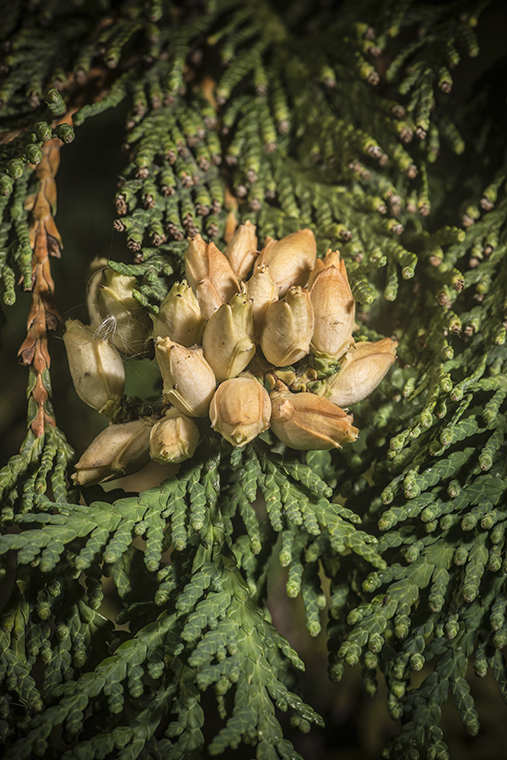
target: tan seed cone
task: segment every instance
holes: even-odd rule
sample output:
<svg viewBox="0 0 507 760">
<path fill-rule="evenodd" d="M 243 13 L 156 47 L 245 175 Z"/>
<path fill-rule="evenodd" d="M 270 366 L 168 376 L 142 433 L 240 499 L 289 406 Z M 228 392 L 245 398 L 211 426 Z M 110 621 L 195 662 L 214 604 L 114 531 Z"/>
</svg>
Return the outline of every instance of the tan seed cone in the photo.
<svg viewBox="0 0 507 760">
<path fill-rule="evenodd" d="M 283 297 L 292 285 L 304 286 L 307 282 L 315 262 L 317 253 L 315 237 L 311 229 L 304 229 L 287 236 L 278 241 L 267 238 L 265 246 L 256 262 L 256 272 L 262 264 L 267 264 L 272 278 L 279 288 L 279 297 Z"/>
<path fill-rule="evenodd" d="M 157 338 L 155 342 L 155 354 L 163 380 L 163 391 L 164 399 L 175 406 L 179 411 L 192 417 L 202 417 L 208 413 L 209 405 L 216 386 L 216 380 L 212 369 L 204 357 L 202 348 L 197 347 L 189 348 L 180 345 L 167 338 Z"/>
<path fill-rule="evenodd" d="M 219 385 L 213 397 L 210 407 L 211 426 L 235 447 L 243 446 L 268 428 L 271 414 L 271 406 L 269 395 L 260 382 L 246 372 L 245 375 L 227 380 Z"/>
<path fill-rule="evenodd" d="M 307 283 L 306 287 L 310 291 L 314 281 L 318 275 L 324 268 L 324 264 L 323 259 L 317 258 Z"/>
<path fill-rule="evenodd" d="M 253 275 L 246 283 L 246 296 L 251 300 L 252 304 L 255 335 L 258 340 L 260 336 L 266 312 L 270 304 L 278 299 L 278 287 L 270 275 L 268 265 L 262 264 Z"/>
<path fill-rule="evenodd" d="M 107 268 L 107 258 L 96 257 L 89 266 L 89 276 L 87 284 L 87 307 L 90 321 L 90 325 L 94 330 L 99 326 L 102 320 L 97 304 L 99 291 L 102 284 L 103 273 Z"/>
<path fill-rule="evenodd" d="M 284 443 L 291 448 L 299 450 L 328 450 L 334 448 L 341 448 L 341 443 L 356 441 L 359 432 L 352 424 L 354 417 L 329 401 L 312 393 L 305 392 L 296 394 L 273 391 L 271 395 L 272 406 L 271 427 L 275 435 Z"/>
<path fill-rule="evenodd" d="M 323 263 L 323 267 L 314 279 L 310 292 L 315 316 L 315 327 L 312 339 L 312 352 L 317 353 L 322 353 L 335 358 L 339 357 L 347 350 L 351 343 L 355 317 L 355 304 L 349 284 L 344 261 L 340 260 L 339 252 L 328 252 Z"/>
<path fill-rule="evenodd" d="M 199 234 L 193 238 L 188 240 L 188 246 L 185 255 L 185 277 L 192 289 L 195 291 L 197 283 L 201 281 L 209 276 L 209 265 L 207 257 L 207 244 Z"/>
<path fill-rule="evenodd" d="M 67 320 L 66 325 L 66 331 L 63 336 L 71 375 L 77 394 L 88 405 L 106 415 L 111 415 L 124 390 L 125 378 L 124 364 L 119 353 L 108 341 L 98 337 L 93 329 L 89 326 L 85 326 L 78 320 Z"/>
<path fill-rule="evenodd" d="M 135 472 L 148 463 L 150 434 L 153 420 L 145 418 L 125 423 L 109 425 L 96 437 L 85 451 L 75 466 L 76 471 L 72 476 L 73 482 L 77 485 L 83 486 L 110 480 Z"/>
<path fill-rule="evenodd" d="M 213 313 L 219 309 L 223 302 L 223 301 L 219 294 L 209 279 L 205 279 L 197 284 L 195 291 L 201 313 L 205 321 L 209 320 Z"/>
<path fill-rule="evenodd" d="M 160 306 L 158 314 L 151 316 L 154 328 L 153 333 L 154 337 L 169 337 L 175 342 L 187 347 L 200 343 L 205 322 L 200 310 L 198 301 L 194 293 L 187 283 L 183 281 L 174 283 L 170 291 Z"/>
<path fill-rule="evenodd" d="M 308 353 L 314 329 L 314 320 L 313 309 L 308 291 L 299 287 L 291 287 L 284 299 L 270 304 L 266 312 L 262 329 L 260 343 L 263 353 L 267 360 L 276 366 L 280 367 L 292 364 L 302 358 Z"/>
<path fill-rule="evenodd" d="M 239 282 L 224 254 L 220 251 L 214 243 L 210 242 L 207 248 L 207 253 L 209 264 L 209 278 L 224 302 L 229 302 L 233 296 L 239 289 Z"/>
<path fill-rule="evenodd" d="M 253 339 L 254 332 L 252 310 L 252 305 L 243 294 L 236 294 L 232 299 L 230 304 L 223 304 L 210 318 L 205 328 L 203 336 L 203 343 L 204 357 L 212 368 L 218 382 L 234 377 L 244 370 L 255 353 L 256 349 Z"/>
<path fill-rule="evenodd" d="M 345 407 L 364 399 L 369 396 L 385 376 L 396 359 L 397 342 L 387 338 L 376 342 L 359 342 L 345 354 L 340 371 L 327 379 L 324 389 L 324 396 L 334 403 Z"/>
<path fill-rule="evenodd" d="M 153 426 L 150 437 L 150 458 L 162 464 L 173 463 L 179 463 L 192 457 L 198 445 L 200 434 L 197 426 L 192 419 L 173 408 L 167 411 L 164 417 Z"/>
<path fill-rule="evenodd" d="M 148 351 L 148 342 L 151 330 L 151 322 L 147 309 L 140 304 L 133 294 L 136 278 L 125 275 L 107 269 L 102 272 L 102 286 L 98 289 L 97 306 L 102 322 L 100 329 L 120 352 L 127 356 L 145 356 Z"/>
<path fill-rule="evenodd" d="M 233 271 L 240 280 L 244 280 L 258 255 L 257 248 L 256 226 L 248 221 L 238 227 L 232 239 L 225 250 L 225 254 L 230 264 Z"/>
<path fill-rule="evenodd" d="M 194 239 L 190 240 L 185 256 L 185 267 L 186 279 L 198 297 L 199 303 L 203 315 L 207 320 L 211 314 L 217 308 L 217 304 L 229 302 L 232 297 L 239 289 L 239 281 L 226 257 L 217 247 L 214 243 L 205 244 L 201 236 L 197 235 Z M 205 288 L 198 287 L 205 283 Z"/>
</svg>

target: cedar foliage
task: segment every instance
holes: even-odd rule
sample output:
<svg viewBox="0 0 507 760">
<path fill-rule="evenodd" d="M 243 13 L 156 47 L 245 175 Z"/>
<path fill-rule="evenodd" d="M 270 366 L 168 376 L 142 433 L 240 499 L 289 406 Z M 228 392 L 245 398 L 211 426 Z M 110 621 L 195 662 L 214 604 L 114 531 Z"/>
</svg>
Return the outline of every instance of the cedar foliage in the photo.
<svg viewBox="0 0 507 760">
<path fill-rule="evenodd" d="M 309 634 L 318 635 L 326 607 L 330 679 L 339 682 L 346 667 L 361 663 L 366 692 L 374 694 L 378 678 L 386 680 L 389 711 L 401 728 L 384 750 L 385 758 L 448 758 L 440 707 L 451 697 L 470 736 L 478 733 L 480 720 L 466 676 L 469 660 L 479 678 L 491 671 L 506 702 L 507 672 L 502 647 L 507 643 L 506 538 L 506 256 L 505 60 L 489 66 L 464 98 L 453 95 L 453 80 L 466 58 L 471 72 L 477 56 L 484 0 L 421 4 L 404 0 L 315 3 L 266 0 L 73 0 L 18 0 L 2 4 L 0 30 L 0 290 L 7 317 L 20 289 L 33 292 L 27 337 L 19 352 L 28 374 L 27 436 L 0 472 L 3 574 L 15 551 L 14 583 L 0 621 L 0 732 L 9 758 L 189 758 L 249 751 L 260 760 L 299 757 L 280 723 L 282 711 L 304 732 L 323 721 L 299 694 L 296 674 L 304 662 L 269 620 L 266 577 L 273 562 L 288 568 L 287 595 L 303 599 Z M 221 245 L 230 220 L 255 222 L 260 239 L 312 227 L 321 257 L 328 248 L 340 248 L 358 304 L 358 333 L 373 341 L 390 334 L 399 340 L 399 362 L 372 396 L 353 408 L 361 440 L 339 452 L 294 453 L 265 437 L 237 450 L 211 436 L 172 478 L 140 494 L 71 487 L 68 472 L 75 455 L 65 438 L 73 420 L 54 418 L 47 333 L 58 329 L 58 296 L 50 276 L 62 244 L 54 222 L 58 160 L 85 120 L 127 103 L 124 145 L 128 159 L 116 193 L 117 229 L 132 253 L 130 262 L 110 261 L 111 269 L 137 277 L 136 298 L 154 314 L 175 278 L 180 280 L 186 238 L 198 232 Z M 117 627 L 100 614 L 106 576 L 112 579 L 122 604 Z M 147 400 L 130 398 L 124 404 L 127 416 L 138 416 Z M 412 674 L 425 668 L 426 677 L 414 688 Z"/>
</svg>

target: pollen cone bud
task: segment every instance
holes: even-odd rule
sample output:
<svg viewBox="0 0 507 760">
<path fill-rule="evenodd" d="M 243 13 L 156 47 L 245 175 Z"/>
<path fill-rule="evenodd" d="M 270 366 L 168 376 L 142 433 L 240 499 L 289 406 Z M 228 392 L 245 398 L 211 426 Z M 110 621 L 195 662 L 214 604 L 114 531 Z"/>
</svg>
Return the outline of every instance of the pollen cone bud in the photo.
<svg viewBox="0 0 507 760">
<path fill-rule="evenodd" d="M 171 341 L 170 338 L 157 338 L 155 342 L 155 353 L 162 377 L 164 399 L 175 406 L 179 411 L 192 417 L 201 417 L 207 414 L 212 396 L 216 387 L 216 380 L 213 371 L 203 355 L 202 348 L 188 348 Z"/>
<path fill-rule="evenodd" d="M 271 412 L 271 406 L 269 395 L 260 382 L 248 373 L 246 375 L 227 380 L 219 385 L 213 397 L 210 407 L 210 417 L 212 427 L 234 446 L 239 447 L 245 445 L 269 427 Z"/>
<path fill-rule="evenodd" d="M 204 320 L 201 314 L 198 301 L 194 293 L 187 283 L 183 281 L 174 283 L 170 291 L 160 306 L 158 314 L 151 317 L 153 322 L 155 337 L 169 337 L 175 342 L 187 347 L 200 343 L 204 326 Z"/>
<path fill-rule="evenodd" d="M 212 368 L 218 382 L 234 377 L 244 370 L 255 353 L 256 349 L 253 339 L 253 326 L 252 305 L 244 294 L 236 294 L 229 304 L 223 304 L 211 317 L 206 325 L 203 336 L 203 343 L 204 357 Z"/>
<path fill-rule="evenodd" d="M 278 287 L 270 275 L 268 265 L 262 264 L 253 275 L 246 283 L 246 294 L 252 305 L 255 334 L 257 338 L 260 336 L 266 312 L 269 306 L 272 302 L 277 301 L 278 295 Z"/>
<path fill-rule="evenodd" d="M 102 284 L 98 291 L 97 302 L 99 313 L 104 325 L 102 330 L 121 353 L 128 356 L 142 356 L 147 354 L 147 344 L 150 334 L 151 324 L 148 312 L 133 295 L 136 278 L 120 274 L 111 270 L 103 270 Z"/>
<path fill-rule="evenodd" d="M 225 250 L 225 254 L 230 264 L 233 271 L 241 281 L 245 278 L 258 255 L 257 248 L 256 226 L 248 221 L 238 227 L 232 239 Z"/>
<path fill-rule="evenodd" d="M 328 252 L 323 263 L 324 267 L 316 276 L 311 287 L 310 294 L 315 316 L 315 327 L 312 342 L 312 352 L 322 353 L 338 359 L 349 347 L 352 341 L 352 331 L 354 326 L 355 312 L 355 304 L 349 284 L 344 261 L 340 259 L 339 252 Z"/>
<path fill-rule="evenodd" d="M 273 391 L 271 395 L 272 406 L 271 427 L 276 436 L 289 447 L 298 450 L 328 450 L 334 448 L 340 448 L 342 443 L 356 441 L 359 431 L 352 425 L 353 417 L 331 402 L 312 393 L 304 392 L 295 394 Z"/>
<path fill-rule="evenodd" d="M 256 263 L 256 270 L 263 264 L 267 264 L 272 278 L 280 289 L 279 296 L 283 297 L 292 285 L 298 285 L 302 286 L 306 284 L 315 262 L 317 253 L 315 237 L 311 229 L 304 229 L 287 236 L 278 241 L 268 238 L 265 246 Z"/>
<path fill-rule="evenodd" d="M 299 287 L 291 287 L 284 299 L 270 304 L 265 315 L 260 344 L 265 357 L 269 362 L 279 367 L 291 364 L 302 358 L 308 353 L 314 328 L 314 319 L 313 310 L 308 291 Z"/>
<path fill-rule="evenodd" d="M 209 319 L 211 315 L 221 303 L 228 302 L 239 289 L 239 282 L 226 257 L 212 242 L 206 245 L 201 236 L 197 235 L 194 239 L 190 240 L 185 256 L 185 270 L 187 280 L 197 296 L 201 311 L 205 319 Z"/>
<path fill-rule="evenodd" d="M 172 408 L 166 412 L 165 416 L 152 427 L 150 438 L 150 457 L 161 464 L 174 463 L 179 463 L 192 457 L 198 445 L 200 436 L 198 428 L 194 421 L 189 417 Z"/>
<path fill-rule="evenodd" d="M 84 325 L 78 320 L 68 320 L 63 338 L 65 343 L 71 376 L 77 393 L 82 400 L 90 406 L 102 413 L 110 416 L 113 412 L 124 391 L 125 377 L 124 364 L 118 351 L 106 340 L 97 336 L 92 328 Z"/>
<path fill-rule="evenodd" d="M 375 342 L 359 342 L 345 354 L 340 371 L 327 379 L 324 396 L 334 403 L 340 406 L 348 406 L 366 398 L 377 386 L 385 376 L 396 359 L 396 342 L 388 338 Z"/>
<path fill-rule="evenodd" d="M 110 425 L 97 436 L 83 454 L 75 467 L 76 472 L 72 475 L 72 479 L 76 485 L 84 486 L 106 481 L 135 472 L 149 462 L 149 450 L 150 434 L 153 421 L 147 418 L 119 424 Z"/>
</svg>

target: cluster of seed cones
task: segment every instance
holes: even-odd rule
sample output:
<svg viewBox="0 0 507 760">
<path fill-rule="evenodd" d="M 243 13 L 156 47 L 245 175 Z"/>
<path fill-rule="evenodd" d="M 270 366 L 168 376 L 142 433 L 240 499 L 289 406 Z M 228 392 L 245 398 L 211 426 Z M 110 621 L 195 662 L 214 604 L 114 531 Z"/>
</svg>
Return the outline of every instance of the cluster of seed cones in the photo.
<svg viewBox="0 0 507 760">
<path fill-rule="evenodd" d="M 76 466 L 74 478 L 79 484 L 108 479 L 131 470 L 130 460 L 135 460 L 135 469 L 149 457 L 160 462 L 180 462 L 192 456 L 201 438 L 199 419 L 209 417 L 211 427 L 237 448 L 269 429 L 289 448 L 306 450 L 335 448 L 358 437 L 352 416 L 345 408 L 371 394 L 395 360 L 396 343 L 389 338 L 375 343 L 354 341 L 355 305 L 340 252 L 329 252 L 319 260 L 313 232 L 307 228 L 276 241 L 268 237 L 258 253 L 255 226 L 248 222 L 240 226 L 223 254 L 214 243 L 206 243 L 199 235 L 190 241 L 185 256 L 185 281 L 175 283 L 153 319 L 155 354 L 163 382 L 164 417 L 108 426 L 91 445 Z M 122 392 L 118 360 L 111 358 L 112 373 L 97 362 L 91 377 L 102 379 L 94 383 L 82 376 L 82 358 L 76 359 L 76 321 L 69 325 L 65 337 L 73 379 L 81 398 L 104 413 L 111 413 Z M 123 344 L 129 344 L 125 323 L 118 325 L 118 315 L 126 302 L 130 278 L 109 272 L 103 288 L 119 292 L 112 315 L 102 308 L 102 321 L 114 316 Z M 117 352 L 104 334 L 94 339 L 96 352 Z M 143 340 L 138 331 L 144 320 L 138 312 L 131 321 L 137 342 Z M 125 433 L 128 426 L 137 426 L 128 442 L 129 456 L 125 456 Z M 111 462 L 112 440 L 120 439 L 117 458 Z M 100 459 L 100 451 L 109 449 L 107 461 Z M 327 366 L 324 381 L 319 375 L 320 367 Z M 94 386 L 91 395 L 83 387 Z"/>
</svg>

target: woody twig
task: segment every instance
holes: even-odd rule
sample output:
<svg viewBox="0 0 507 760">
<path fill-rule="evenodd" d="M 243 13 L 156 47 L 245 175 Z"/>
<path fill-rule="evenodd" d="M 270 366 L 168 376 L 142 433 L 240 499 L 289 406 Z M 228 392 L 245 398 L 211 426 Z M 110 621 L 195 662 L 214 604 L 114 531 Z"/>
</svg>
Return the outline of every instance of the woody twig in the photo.
<svg viewBox="0 0 507 760">
<path fill-rule="evenodd" d="M 34 380 L 31 384 L 31 396 L 36 406 L 36 411 L 30 421 L 30 427 L 37 438 L 43 435 L 46 425 L 55 425 L 55 420 L 47 405 L 50 395 L 50 385 L 49 376 L 50 358 L 47 342 L 48 331 L 57 329 L 60 318 L 54 302 L 54 284 L 51 273 L 50 256 L 60 257 L 61 239 L 53 217 L 56 206 L 56 186 L 55 177 L 59 166 L 61 141 L 56 137 L 43 145 L 43 157 L 35 172 L 39 183 L 37 192 L 27 198 L 27 208 L 31 212 L 30 233 L 30 244 L 33 252 L 32 261 L 32 301 L 27 323 L 27 335 L 18 353 L 22 364 L 32 367 L 35 375 Z M 67 114 L 61 122 L 70 123 L 71 114 Z"/>
</svg>

